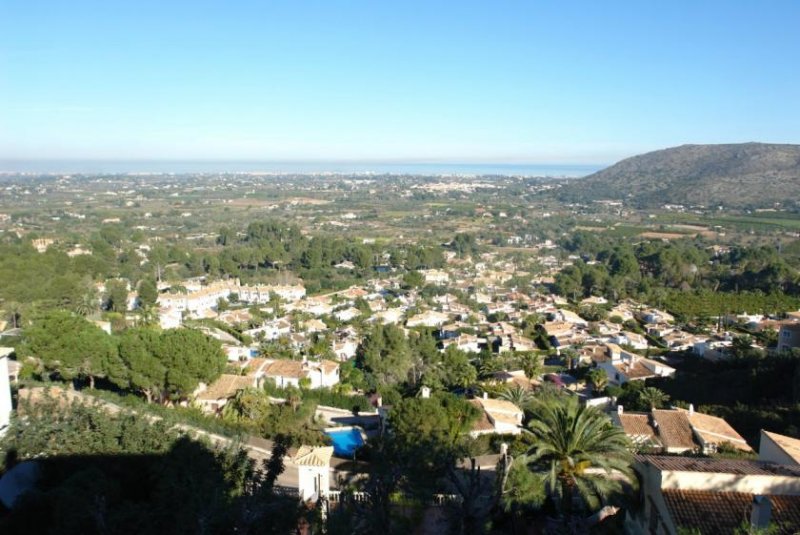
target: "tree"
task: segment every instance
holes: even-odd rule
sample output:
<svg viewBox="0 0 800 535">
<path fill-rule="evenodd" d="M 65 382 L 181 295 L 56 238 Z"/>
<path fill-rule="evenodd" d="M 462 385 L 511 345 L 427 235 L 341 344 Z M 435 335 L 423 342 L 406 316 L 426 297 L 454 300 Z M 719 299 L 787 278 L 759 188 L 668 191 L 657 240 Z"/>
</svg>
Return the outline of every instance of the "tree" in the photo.
<svg viewBox="0 0 800 535">
<path fill-rule="evenodd" d="M 412 289 L 421 287 L 424 283 L 424 278 L 420 272 L 415 270 L 407 271 L 403 276 L 403 287 L 407 289 Z"/>
<path fill-rule="evenodd" d="M 529 389 L 517 384 L 511 384 L 513 385 L 506 386 L 500 394 L 500 398 L 511 402 L 520 407 L 524 407 L 534 399 L 534 393 Z"/>
<path fill-rule="evenodd" d="M 0 533 L 55 533 L 74 534 L 102 532 L 106 530 L 143 533 L 202 533 L 287 534 L 296 529 L 299 513 L 296 499 L 273 492 L 276 479 L 282 471 L 286 444 L 278 439 L 269 460 L 259 467 L 239 448 L 214 448 L 185 436 L 170 422 L 145 417 L 126 411 L 110 414 L 100 406 L 55 397 L 52 392 L 45 391 L 34 402 L 29 398 L 20 399 L 26 418 L 13 418 L 11 428 L 0 440 L 0 451 L 15 451 L 21 460 L 36 459 L 41 471 L 40 482 L 36 489 L 22 496 L 0 519 Z"/>
<path fill-rule="evenodd" d="M 273 406 L 268 395 L 264 391 L 253 388 L 246 388 L 238 391 L 234 397 L 227 402 L 223 408 L 222 413 L 223 418 L 231 421 L 255 424 L 264 420 L 271 414 Z"/>
<path fill-rule="evenodd" d="M 22 316 L 22 304 L 15 302 L 10 302 L 5 305 L 7 317 L 8 321 L 12 324 L 13 328 L 16 329 L 20 327 L 20 323 Z"/>
<path fill-rule="evenodd" d="M 196 330 L 183 328 L 163 331 L 159 337 L 154 349 L 154 355 L 166 366 L 166 387 L 169 394 L 176 399 L 186 399 L 196 388 L 200 382 L 209 384 L 219 377 L 223 371 L 227 361 L 219 342 Z"/>
<path fill-rule="evenodd" d="M 120 280 L 111 280 L 106 284 L 105 301 L 105 309 L 116 312 L 123 313 L 127 311 L 128 291 L 126 283 Z"/>
<path fill-rule="evenodd" d="M 592 386 L 595 393 L 598 394 L 607 386 L 608 382 L 608 376 L 605 370 L 598 368 L 594 368 L 588 372 L 586 377 L 588 381 Z"/>
<path fill-rule="evenodd" d="M 160 332 L 150 329 L 127 329 L 121 336 L 119 342 L 119 353 L 129 372 L 129 388 L 142 393 L 149 404 L 155 398 L 161 401 L 166 389 L 166 376 L 167 368 L 155 354 L 159 341 Z"/>
<path fill-rule="evenodd" d="M 91 290 L 83 294 L 74 306 L 74 312 L 80 316 L 86 317 L 92 314 L 98 310 L 98 301 L 96 291 L 92 288 Z"/>
<path fill-rule="evenodd" d="M 468 233 L 457 233 L 451 243 L 453 250 L 460 256 L 476 256 L 480 251 L 474 234 Z"/>
<path fill-rule="evenodd" d="M 467 440 L 465 434 L 480 414 L 477 408 L 468 402 L 451 394 L 440 393 L 428 398 L 405 398 L 394 405 L 389 417 L 389 423 L 392 430 L 391 440 L 389 444 L 391 454 L 402 469 L 407 491 L 414 494 L 429 494 L 434 491 L 437 478 L 444 476 L 457 460 L 466 456 Z"/>
<path fill-rule="evenodd" d="M 442 356 L 441 368 L 443 383 L 450 388 L 467 388 L 474 384 L 477 380 L 477 369 L 472 365 L 468 356 L 465 352 L 460 350 L 453 345 L 449 345 L 445 350 Z"/>
<path fill-rule="evenodd" d="M 358 362 L 364 369 L 368 383 L 373 387 L 383 384 L 393 385 L 406 380 L 413 365 L 408 343 L 402 330 L 396 326 L 377 324 L 365 337 L 357 353 Z"/>
<path fill-rule="evenodd" d="M 138 292 L 138 296 L 141 306 L 145 308 L 155 306 L 158 296 L 158 291 L 156 283 L 152 278 L 146 278 L 139 282 Z"/>
<path fill-rule="evenodd" d="M 443 376 L 442 355 L 437 346 L 437 342 L 432 331 L 427 329 L 416 333 L 412 333 L 408 341 L 413 361 L 412 375 L 413 373 L 412 382 L 415 384 L 421 381 L 424 385 L 434 388 L 441 388 L 443 385 Z"/>
<path fill-rule="evenodd" d="M 95 325 L 78 316 L 66 311 L 57 310 L 48 312 L 34 319 L 32 325 L 25 330 L 23 352 L 40 359 L 47 370 L 58 375 L 63 379 L 69 381 L 76 378 L 88 380 L 92 389 L 96 378 L 105 378 L 119 386 L 124 386 L 127 382 L 127 371 L 119 357 L 115 340 Z"/>
<path fill-rule="evenodd" d="M 545 485 L 541 477 L 527 468 L 523 463 L 518 462 L 511 465 L 507 473 L 501 475 L 502 479 L 500 485 L 500 505 L 505 512 L 511 515 L 512 531 L 516 533 L 516 525 L 520 516 L 526 511 L 537 508 L 542 505 L 546 497 Z M 524 461 L 524 456 L 519 460 Z"/>
<path fill-rule="evenodd" d="M 531 353 L 524 355 L 521 360 L 522 368 L 526 377 L 530 380 L 537 378 L 541 374 L 542 368 L 542 363 L 541 359 L 538 355 Z"/>
<path fill-rule="evenodd" d="M 659 389 L 654 387 L 644 387 L 638 394 L 639 399 L 642 404 L 647 406 L 651 409 L 663 408 L 671 397 Z"/>
<path fill-rule="evenodd" d="M 629 442 L 623 430 L 613 425 L 606 415 L 595 408 L 581 405 L 574 397 L 560 397 L 538 403 L 528 424 L 532 438 L 532 446 L 525 459 L 528 466 L 542 476 L 551 495 L 560 499 L 561 512 L 567 520 L 573 515 L 573 498 L 579 498 L 588 509 L 594 510 L 614 492 L 622 488 L 618 477 L 610 478 L 611 473 L 635 482 L 631 467 L 632 458 L 629 448 Z M 589 469 L 599 469 L 601 473 Z"/>
</svg>

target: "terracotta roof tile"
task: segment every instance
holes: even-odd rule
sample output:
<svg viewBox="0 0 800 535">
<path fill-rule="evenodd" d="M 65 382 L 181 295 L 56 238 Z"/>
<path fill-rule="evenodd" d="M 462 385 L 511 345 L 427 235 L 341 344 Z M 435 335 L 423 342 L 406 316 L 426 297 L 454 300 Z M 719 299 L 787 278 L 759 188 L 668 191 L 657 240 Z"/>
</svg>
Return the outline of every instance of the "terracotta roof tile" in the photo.
<svg viewBox="0 0 800 535">
<path fill-rule="evenodd" d="M 307 446 L 304 445 L 299 448 L 292 460 L 295 465 L 301 466 L 326 467 L 330 465 L 330 461 L 334 450 L 332 446 L 317 447 Z"/>
<path fill-rule="evenodd" d="M 237 391 L 255 386 L 253 377 L 223 374 L 205 390 L 197 396 L 197 400 L 213 401 L 228 398 L 234 396 Z"/>
<path fill-rule="evenodd" d="M 301 378 L 307 376 L 303 368 L 302 362 L 290 360 L 277 360 L 268 366 L 265 371 L 265 375 L 271 377 L 284 377 Z"/>
<path fill-rule="evenodd" d="M 485 410 L 491 412 L 500 412 L 508 414 L 515 414 L 522 413 L 522 410 L 510 401 L 487 398 L 476 398 L 481 407 Z"/>
<path fill-rule="evenodd" d="M 696 412 L 689 415 L 687 410 L 679 409 L 687 415 L 695 432 L 701 436 L 706 443 L 719 444 L 726 442 L 743 451 L 752 451 L 752 448 L 747 444 L 746 440 L 729 425 L 724 419 L 710 415 Z"/>
<path fill-rule="evenodd" d="M 626 363 L 613 365 L 615 369 L 629 379 L 641 379 L 645 378 L 656 377 L 656 374 L 637 360 L 632 364 Z"/>
<path fill-rule="evenodd" d="M 649 419 L 649 415 L 645 414 L 626 414 L 622 413 L 615 416 L 618 420 L 625 433 L 630 436 L 656 438 L 655 430 L 650 424 Z"/>
<path fill-rule="evenodd" d="M 488 417 L 482 406 L 477 399 L 473 399 L 468 401 L 475 406 L 480 410 L 480 415 L 473 425 L 472 428 L 473 431 L 482 431 L 493 430 L 494 426 Z"/>
<path fill-rule="evenodd" d="M 694 441 L 691 425 L 686 414 L 677 411 L 669 410 L 654 410 L 652 412 L 654 421 L 657 425 L 657 429 L 658 435 L 666 448 L 680 448 L 693 449 L 697 446 Z"/>
<path fill-rule="evenodd" d="M 670 515 L 677 526 L 698 529 L 703 535 L 726 535 L 734 532 L 749 519 L 754 495 L 745 493 L 727 492 L 716 492 L 689 490 L 661 490 Z M 800 532 L 800 496 L 769 495 L 772 508 L 771 518 L 776 526 L 780 526 L 779 533 L 792 534 Z"/>
<path fill-rule="evenodd" d="M 257 357 L 257 358 L 251 358 L 247 364 L 246 372 L 248 376 L 253 376 L 263 371 L 269 363 L 269 359 Z"/>
<path fill-rule="evenodd" d="M 756 475 L 800 477 L 800 466 L 782 465 L 761 461 L 741 459 L 728 459 L 670 456 L 648 455 L 637 455 L 636 460 L 642 463 L 649 464 L 660 470 L 665 471 L 712 473 L 717 473 L 741 475 Z"/>
</svg>

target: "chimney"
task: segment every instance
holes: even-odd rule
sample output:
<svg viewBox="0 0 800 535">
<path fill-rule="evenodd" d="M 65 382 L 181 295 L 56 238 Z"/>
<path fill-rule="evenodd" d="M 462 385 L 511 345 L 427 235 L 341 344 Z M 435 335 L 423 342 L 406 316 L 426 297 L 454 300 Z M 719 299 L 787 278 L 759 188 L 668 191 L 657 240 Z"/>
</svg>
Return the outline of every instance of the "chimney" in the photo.
<svg viewBox="0 0 800 535">
<path fill-rule="evenodd" d="M 751 526 L 756 529 L 766 529 L 770 523 L 771 515 L 771 503 L 769 497 L 764 495 L 756 495 L 753 499 L 750 521 Z"/>
<path fill-rule="evenodd" d="M 624 407 L 621 404 L 617 406 L 617 414 L 622 415 L 624 411 Z"/>
</svg>

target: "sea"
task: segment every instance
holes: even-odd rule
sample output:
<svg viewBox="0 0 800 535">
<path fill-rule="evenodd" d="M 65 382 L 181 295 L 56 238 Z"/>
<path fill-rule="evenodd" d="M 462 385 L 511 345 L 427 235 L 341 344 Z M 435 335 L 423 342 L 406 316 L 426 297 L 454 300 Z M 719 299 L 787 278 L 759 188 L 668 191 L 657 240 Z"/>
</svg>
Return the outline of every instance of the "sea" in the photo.
<svg viewBox="0 0 800 535">
<path fill-rule="evenodd" d="M 548 177 L 583 177 L 601 169 L 604 165 L 499 163 L 434 163 L 412 162 L 302 161 L 203 161 L 139 160 L 133 161 L 111 160 L 0 160 L 0 173 L 7 174 L 173 174 L 238 173 L 291 174 L 399 175 L 481 176 L 486 175 Z"/>
</svg>

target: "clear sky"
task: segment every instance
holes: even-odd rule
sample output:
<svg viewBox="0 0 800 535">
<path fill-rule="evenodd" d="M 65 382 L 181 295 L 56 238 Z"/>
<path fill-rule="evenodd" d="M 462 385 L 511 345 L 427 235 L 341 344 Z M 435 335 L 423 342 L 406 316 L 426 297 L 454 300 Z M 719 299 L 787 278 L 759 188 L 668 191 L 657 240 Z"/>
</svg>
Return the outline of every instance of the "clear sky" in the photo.
<svg viewBox="0 0 800 535">
<path fill-rule="evenodd" d="M 755 141 L 800 143 L 800 0 L 648 1 L 387 1 L 101 0 L 0 0 L 0 158 L 451 161 L 458 162 L 608 163 L 643 151 L 681 144 Z"/>
</svg>

